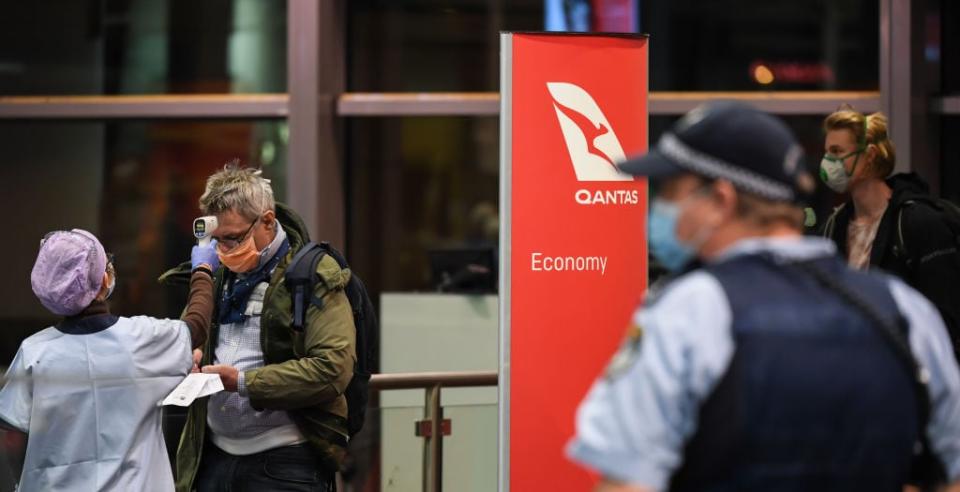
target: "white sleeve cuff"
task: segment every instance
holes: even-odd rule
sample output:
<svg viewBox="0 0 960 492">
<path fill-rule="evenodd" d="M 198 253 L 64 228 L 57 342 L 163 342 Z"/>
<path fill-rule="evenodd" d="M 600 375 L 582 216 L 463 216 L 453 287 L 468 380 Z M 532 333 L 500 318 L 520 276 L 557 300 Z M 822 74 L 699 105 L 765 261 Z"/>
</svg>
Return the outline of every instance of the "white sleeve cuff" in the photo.
<svg viewBox="0 0 960 492">
<path fill-rule="evenodd" d="M 245 382 L 245 371 L 238 371 L 237 391 L 240 396 L 247 397 L 248 394 Z"/>
<path fill-rule="evenodd" d="M 632 485 L 644 487 L 659 491 L 665 490 L 670 474 L 664 469 L 653 464 L 637 460 L 637 456 L 626 456 L 603 452 L 590 446 L 579 439 L 575 439 L 567 446 L 567 455 L 573 460 L 600 473 L 604 478 L 624 482 Z"/>
</svg>

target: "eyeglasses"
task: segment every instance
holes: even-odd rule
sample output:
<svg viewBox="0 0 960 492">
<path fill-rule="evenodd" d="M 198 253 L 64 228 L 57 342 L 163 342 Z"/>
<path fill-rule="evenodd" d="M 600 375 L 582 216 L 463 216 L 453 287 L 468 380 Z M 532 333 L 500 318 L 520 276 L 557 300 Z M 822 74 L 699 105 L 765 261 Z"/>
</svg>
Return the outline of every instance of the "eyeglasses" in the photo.
<svg viewBox="0 0 960 492">
<path fill-rule="evenodd" d="M 216 238 L 218 243 L 218 247 L 222 246 L 226 252 L 235 248 L 247 238 L 255 225 L 259 222 L 259 217 L 253 221 L 245 232 L 241 236 L 222 237 Z"/>
</svg>

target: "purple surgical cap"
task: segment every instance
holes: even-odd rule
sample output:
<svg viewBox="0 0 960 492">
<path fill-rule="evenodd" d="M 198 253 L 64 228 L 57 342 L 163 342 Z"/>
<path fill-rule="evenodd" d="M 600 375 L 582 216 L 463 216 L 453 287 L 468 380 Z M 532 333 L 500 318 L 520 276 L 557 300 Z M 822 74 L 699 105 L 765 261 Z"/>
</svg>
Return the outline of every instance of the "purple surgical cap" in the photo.
<svg viewBox="0 0 960 492">
<path fill-rule="evenodd" d="M 43 305 L 54 314 L 65 316 L 75 315 L 90 305 L 102 287 L 107 261 L 105 250 L 94 235 L 81 229 L 74 229 L 70 231 L 56 231 L 49 234 L 42 240 L 39 252 L 31 274 L 31 282 L 33 291 Z"/>
</svg>

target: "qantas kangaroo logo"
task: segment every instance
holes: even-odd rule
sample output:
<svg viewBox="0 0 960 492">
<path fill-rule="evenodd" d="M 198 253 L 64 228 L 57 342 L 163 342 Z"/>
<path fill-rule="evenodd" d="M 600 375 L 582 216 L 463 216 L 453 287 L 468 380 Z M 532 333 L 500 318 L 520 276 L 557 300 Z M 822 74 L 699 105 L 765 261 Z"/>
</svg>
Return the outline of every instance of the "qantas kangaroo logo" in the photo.
<svg viewBox="0 0 960 492">
<path fill-rule="evenodd" d="M 588 92 L 576 85 L 564 82 L 548 82 L 547 87 L 553 99 L 553 103 L 578 181 L 631 181 L 632 177 L 619 171 L 615 164 L 625 160 L 625 155 L 617 137 L 602 111 Z"/>
</svg>

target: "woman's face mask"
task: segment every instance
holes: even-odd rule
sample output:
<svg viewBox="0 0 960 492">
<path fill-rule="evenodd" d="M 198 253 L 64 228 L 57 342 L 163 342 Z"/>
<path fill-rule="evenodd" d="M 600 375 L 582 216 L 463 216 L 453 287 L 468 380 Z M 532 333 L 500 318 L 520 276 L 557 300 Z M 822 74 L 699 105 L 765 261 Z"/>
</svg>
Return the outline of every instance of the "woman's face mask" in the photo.
<svg viewBox="0 0 960 492">
<path fill-rule="evenodd" d="M 829 188 L 838 193 L 843 193 L 848 190 L 851 177 L 855 171 L 861 155 L 865 149 L 861 148 L 842 156 L 833 156 L 829 154 L 825 154 L 821 161 L 819 174 L 821 179 Z M 848 174 L 845 168 L 844 161 L 855 154 L 856 156 L 851 170 Z"/>
<path fill-rule="evenodd" d="M 867 148 L 867 142 L 866 138 L 869 128 L 869 116 L 865 116 L 863 124 L 863 134 L 859 139 L 849 140 L 854 133 L 848 129 L 836 129 L 828 131 L 826 139 L 827 147 L 831 152 L 824 155 L 821 161 L 819 174 L 821 179 L 829 188 L 838 193 L 843 193 L 848 191 L 851 179 L 855 172 L 860 159 Z M 835 155 L 840 153 L 839 149 L 846 147 L 856 140 L 856 148 L 844 155 L 839 156 Z M 849 172 L 846 171 L 844 161 L 855 155 L 856 157 Z"/>
</svg>

